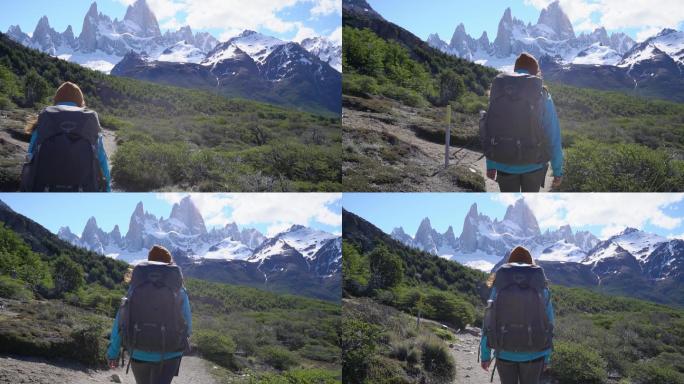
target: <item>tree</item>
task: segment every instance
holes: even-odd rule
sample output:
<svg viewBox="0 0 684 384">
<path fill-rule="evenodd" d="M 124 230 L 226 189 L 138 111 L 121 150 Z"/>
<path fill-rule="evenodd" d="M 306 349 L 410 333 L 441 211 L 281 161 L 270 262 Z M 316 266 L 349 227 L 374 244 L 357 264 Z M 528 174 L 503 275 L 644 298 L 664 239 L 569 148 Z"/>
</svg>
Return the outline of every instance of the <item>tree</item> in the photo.
<svg viewBox="0 0 684 384">
<path fill-rule="evenodd" d="M 460 98 L 465 93 L 466 89 L 463 79 L 452 70 L 448 69 L 440 73 L 439 78 L 440 102 L 443 106 L 451 101 Z"/>
<path fill-rule="evenodd" d="M 342 246 L 343 252 L 343 279 L 344 289 L 347 290 L 353 294 L 359 294 L 365 287 L 368 283 L 368 267 L 363 257 L 362 257 L 354 246 L 345 241 L 344 241 Z"/>
<path fill-rule="evenodd" d="M 79 288 L 84 285 L 84 272 L 80 265 L 73 261 L 72 259 L 65 255 L 62 255 L 56 259 L 53 265 L 53 278 L 56 291 L 60 294 L 77 290 Z"/>
<path fill-rule="evenodd" d="M 25 77 L 24 82 L 24 101 L 27 106 L 32 106 L 46 97 L 48 93 L 49 86 L 45 79 L 38 74 L 35 69 L 31 69 Z"/>
<path fill-rule="evenodd" d="M 370 264 L 371 276 L 371 288 L 376 289 L 390 288 L 397 285 L 401 282 L 403 275 L 403 264 L 400 257 L 390 252 L 386 246 L 383 244 L 376 247 L 368 256 Z"/>
</svg>

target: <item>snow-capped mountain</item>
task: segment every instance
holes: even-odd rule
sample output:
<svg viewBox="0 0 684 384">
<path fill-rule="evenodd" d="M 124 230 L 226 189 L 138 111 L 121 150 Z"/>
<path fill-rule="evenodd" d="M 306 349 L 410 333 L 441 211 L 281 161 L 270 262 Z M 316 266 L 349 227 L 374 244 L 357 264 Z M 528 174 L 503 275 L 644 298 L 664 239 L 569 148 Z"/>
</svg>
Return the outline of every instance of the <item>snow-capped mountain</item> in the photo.
<svg viewBox="0 0 684 384">
<path fill-rule="evenodd" d="M 458 25 L 449 43 L 445 42 L 436 34 L 429 35 L 427 41 L 431 46 L 444 52 L 482 64 L 504 70 L 510 70 L 517 56 L 524 51 L 539 57 L 546 55 L 556 58 L 563 63 L 616 65 L 625 53 L 633 47 L 635 43 L 629 36 L 623 33 L 614 33 L 609 36 L 604 28 L 598 28 L 591 33 L 576 34 L 569 19 L 562 9 L 558 1 L 555 1 L 541 11 L 537 24 L 526 23 L 513 17 L 510 8 L 506 9 L 498 25 L 497 35 L 491 44 L 486 33 L 476 40 L 467 34 L 463 24 Z"/>
<path fill-rule="evenodd" d="M 428 218 L 423 219 L 414 237 L 408 236 L 401 227 L 393 229 L 391 237 L 409 246 L 454 260 L 471 267 L 489 271 L 499 262 L 518 244 L 529 248 L 535 257 L 544 260 L 580 261 L 600 241 L 592 233 L 584 231 L 573 232 L 570 226 L 563 226 L 553 231 L 548 230 L 542 233 L 533 212 L 521 198 L 515 204 L 508 207 L 503 220 L 493 219 L 478 212 L 477 204 L 473 204 L 465 218 L 461 235 L 456 239 L 451 225 L 442 235 L 433 229 Z"/>
<path fill-rule="evenodd" d="M 332 67 L 339 72 L 342 72 L 342 64 L 341 60 L 342 56 L 342 46 L 327 38 L 323 37 L 305 38 L 301 43 L 301 46 L 308 51 L 320 58 L 324 62 L 328 63 Z"/>
<path fill-rule="evenodd" d="M 624 56 L 617 66 L 622 67 L 632 67 L 642 62 L 653 59 L 662 54 L 672 59 L 680 68 L 684 69 L 684 32 L 671 29 L 663 29 L 660 33 L 632 47 Z"/>
<path fill-rule="evenodd" d="M 220 43 L 215 37 L 206 32 L 193 33 L 189 26 L 184 26 L 176 31 L 167 31 L 162 34 L 156 17 L 145 0 L 139 0 L 129 6 L 123 20 L 113 19 L 98 11 L 97 3 L 93 2 L 84 18 L 82 32 L 75 38 L 71 25 L 62 33 L 56 31 L 51 27 L 47 16 L 41 17 L 31 37 L 17 25 L 10 26 L 6 34 L 14 40 L 24 45 L 81 65 L 107 73 L 131 51 L 148 57 L 153 61 L 185 63 L 197 63 L 211 59 L 208 54 Z M 287 43 L 277 39 L 258 35 L 249 36 L 246 32 L 234 39 L 242 50 L 259 62 L 264 60 L 275 47 Z M 324 38 L 314 38 L 317 42 L 307 44 L 307 50 L 338 70 L 337 63 L 341 63 L 341 46 L 337 49 Z"/>
<path fill-rule="evenodd" d="M 130 51 L 110 72 L 117 76 L 122 76 L 184 87 L 199 88 L 218 92 L 230 97 L 239 96 L 251 99 L 318 111 L 323 108 L 339 114 L 341 102 L 341 74 L 317 56 L 296 43 L 284 41 L 253 31 L 245 31 L 239 35 L 219 44 L 205 55 L 186 41 L 180 42 L 162 52 L 160 56 L 151 56 Z"/>
<path fill-rule="evenodd" d="M 174 204 L 168 218 L 158 218 L 145 211 L 142 203 L 138 203 L 131 216 L 127 233 L 122 237 L 118 225 L 110 232 L 106 232 L 99 227 L 95 217 L 90 218 L 83 229 L 81 236 L 76 235 L 67 227 L 60 228 L 57 235 L 67 242 L 107 256 L 133 263 L 145 259 L 149 248 L 156 244 L 163 245 L 173 252 L 181 252 L 191 263 L 201 264 L 208 260 L 237 261 L 246 261 L 250 263 L 263 263 L 276 256 L 282 258 L 284 253 L 289 257 L 301 259 L 299 263 L 308 266 L 312 271 L 319 270 L 325 273 L 324 276 L 336 273 L 341 265 L 341 247 L 339 236 L 299 225 L 295 225 L 269 239 L 254 228 L 239 229 L 236 223 L 231 223 L 222 228 L 207 229 L 202 215 L 189 196 Z"/>
</svg>

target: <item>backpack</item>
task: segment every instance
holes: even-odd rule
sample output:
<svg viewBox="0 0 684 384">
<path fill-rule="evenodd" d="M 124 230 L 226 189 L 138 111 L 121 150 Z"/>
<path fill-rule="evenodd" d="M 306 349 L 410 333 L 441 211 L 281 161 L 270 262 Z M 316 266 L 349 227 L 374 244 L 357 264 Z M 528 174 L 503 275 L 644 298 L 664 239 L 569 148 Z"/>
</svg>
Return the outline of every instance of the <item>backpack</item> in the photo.
<svg viewBox="0 0 684 384">
<path fill-rule="evenodd" d="M 180 291 L 183 286 L 182 273 L 177 265 L 147 261 L 139 264 L 134 268 L 129 290 L 127 296 L 123 298 L 119 312 L 119 321 L 118 325 L 123 347 L 129 351 L 138 350 L 163 353 L 176 352 L 182 352 L 187 348 L 188 340 L 187 324 L 183 314 L 183 298 Z"/>
<path fill-rule="evenodd" d="M 37 137 L 32 154 L 28 155 L 22 173 L 21 190 L 27 192 L 97 192 L 106 190 L 106 183 L 98 161 L 98 139 L 100 127 L 96 112 L 83 108 L 67 106 L 49 106 L 42 111 L 35 128 Z"/>
<path fill-rule="evenodd" d="M 547 92 L 540 77 L 517 73 L 502 73 L 495 78 L 492 85 L 488 110 L 480 122 L 480 138 L 484 153 L 487 158 L 494 161 L 510 165 L 539 164 L 548 162 L 551 158 L 551 153 L 549 147 L 549 140 L 544 129 L 542 119 L 544 105 Z"/>
<path fill-rule="evenodd" d="M 546 287 L 546 279 L 542 268 L 534 265 L 511 263 L 502 266 L 496 273 L 494 285 L 496 293 L 494 300 L 489 302 L 485 314 L 483 331 L 487 338 L 487 346 L 498 351 L 519 352 L 539 352 L 551 348 L 552 344 L 553 329 L 546 313 L 546 302 L 543 292 Z"/>
</svg>

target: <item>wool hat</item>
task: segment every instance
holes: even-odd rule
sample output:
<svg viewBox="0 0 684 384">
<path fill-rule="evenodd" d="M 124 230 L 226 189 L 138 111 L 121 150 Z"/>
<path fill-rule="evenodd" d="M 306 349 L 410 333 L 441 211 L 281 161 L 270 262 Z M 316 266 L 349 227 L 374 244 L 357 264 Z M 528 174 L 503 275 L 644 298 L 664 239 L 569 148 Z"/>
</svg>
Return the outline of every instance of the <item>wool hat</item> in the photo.
<svg viewBox="0 0 684 384">
<path fill-rule="evenodd" d="M 148 254 L 148 261 L 160 262 L 170 264 L 173 262 L 172 256 L 168 250 L 164 246 L 154 245 L 150 250 Z"/>
<path fill-rule="evenodd" d="M 533 259 L 530 253 L 526 248 L 521 246 L 517 246 L 517 247 L 513 249 L 509 255 L 507 262 L 510 263 L 516 263 L 534 265 Z"/>
<path fill-rule="evenodd" d="M 76 84 L 69 82 L 64 82 L 57 90 L 54 99 L 55 104 L 62 102 L 71 102 L 75 103 L 78 107 L 85 107 L 84 96 L 80 88 Z"/>
<path fill-rule="evenodd" d="M 516 59 L 514 67 L 514 71 L 521 69 L 525 70 L 531 75 L 539 75 L 539 65 L 537 60 L 531 55 L 527 53 L 523 53 Z"/>
</svg>

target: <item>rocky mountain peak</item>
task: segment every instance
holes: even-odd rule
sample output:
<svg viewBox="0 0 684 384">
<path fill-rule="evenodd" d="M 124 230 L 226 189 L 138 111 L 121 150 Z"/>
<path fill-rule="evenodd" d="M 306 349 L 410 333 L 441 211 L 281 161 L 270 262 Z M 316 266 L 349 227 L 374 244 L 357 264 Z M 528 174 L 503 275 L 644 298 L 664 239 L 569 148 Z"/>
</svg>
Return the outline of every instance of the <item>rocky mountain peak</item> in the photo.
<svg viewBox="0 0 684 384">
<path fill-rule="evenodd" d="M 508 220 L 518 225 L 525 236 L 538 236 L 541 232 L 538 223 L 534 214 L 527 204 L 523 199 L 518 199 L 514 205 L 508 207 L 504 217 L 504 221 Z"/>
<path fill-rule="evenodd" d="M 136 32 L 139 37 L 160 37 L 161 34 L 157 19 L 145 0 L 138 0 L 133 4 L 128 7 L 124 18 L 124 22 L 128 28 L 138 29 Z M 134 26 L 129 23 L 126 22 L 134 22 Z"/>
<path fill-rule="evenodd" d="M 194 235 L 207 233 L 206 227 L 202 216 L 199 210 L 190 197 L 191 196 L 185 196 L 180 202 L 173 205 L 169 220 L 170 221 L 177 220 L 173 224 L 181 224 L 186 233 Z"/>
<path fill-rule="evenodd" d="M 95 2 L 93 2 L 89 8 L 89 9 L 85 16 L 86 18 L 90 17 L 97 18 L 99 14 L 98 9 L 97 3 Z"/>
<path fill-rule="evenodd" d="M 550 28 L 554 32 L 556 37 L 562 40 L 575 38 L 574 30 L 568 17 L 562 9 L 558 0 L 556 0 L 542 10 L 538 20 L 537 25 L 544 25 Z"/>
</svg>

